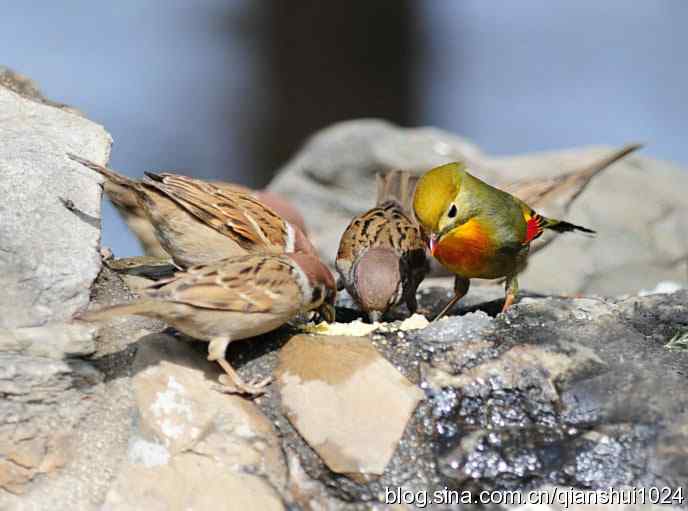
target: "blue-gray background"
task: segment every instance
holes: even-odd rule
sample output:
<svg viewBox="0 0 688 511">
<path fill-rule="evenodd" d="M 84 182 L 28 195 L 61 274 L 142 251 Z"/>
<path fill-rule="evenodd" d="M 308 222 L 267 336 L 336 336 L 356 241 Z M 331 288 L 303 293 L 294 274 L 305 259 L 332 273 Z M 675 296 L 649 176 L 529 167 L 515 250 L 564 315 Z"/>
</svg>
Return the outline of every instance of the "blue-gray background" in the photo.
<svg viewBox="0 0 688 511">
<path fill-rule="evenodd" d="M 435 125 L 469 137 L 489 153 L 506 154 L 590 144 L 616 144 L 638 140 L 648 143 L 646 154 L 688 165 L 685 122 L 688 117 L 688 67 L 684 56 L 688 46 L 688 2 L 681 0 L 631 2 L 624 0 L 553 2 L 546 0 L 499 1 L 465 0 L 450 2 L 407 2 L 404 14 L 410 38 L 407 45 L 387 48 L 409 76 L 403 95 L 409 110 L 396 120 L 410 124 Z M 147 169 L 175 169 L 199 176 L 229 179 L 253 185 L 263 185 L 275 168 L 256 168 L 256 147 L 260 148 L 262 123 L 276 109 L 273 64 L 268 55 L 283 42 L 266 43 L 266 33 L 289 34 L 290 10 L 280 6 L 278 22 L 266 22 L 271 3 L 243 0 L 74 2 L 5 3 L 0 10 L 0 62 L 34 79 L 49 98 L 75 106 L 108 129 L 115 141 L 110 165 L 134 176 Z M 104 218 L 104 242 L 120 256 L 138 254 L 139 247 L 108 205 Z M 354 14 L 351 32 L 360 39 L 370 27 L 356 18 L 367 14 Z M 309 97 L 308 80 L 299 88 L 297 67 L 289 81 L 296 92 Z M 314 23 L 336 23 L 321 6 Z M 387 114 L 373 106 L 353 113 L 373 117 Z M 357 101 L 335 90 L 330 101 Z M 352 66 L 346 72 L 364 76 L 368 69 Z M 383 31 L 385 24 L 375 19 L 371 26 Z M 316 52 L 319 44 L 316 31 L 311 42 Z M 403 94 L 390 86 L 383 94 Z M 308 72 L 318 74 L 321 60 Z M 384 18 L 394 20 L 389 5 Z M 376 10 L 375 1 L 363 9 Z M 322 127 L 314 122 L 309 131 Z"/>
</svg>

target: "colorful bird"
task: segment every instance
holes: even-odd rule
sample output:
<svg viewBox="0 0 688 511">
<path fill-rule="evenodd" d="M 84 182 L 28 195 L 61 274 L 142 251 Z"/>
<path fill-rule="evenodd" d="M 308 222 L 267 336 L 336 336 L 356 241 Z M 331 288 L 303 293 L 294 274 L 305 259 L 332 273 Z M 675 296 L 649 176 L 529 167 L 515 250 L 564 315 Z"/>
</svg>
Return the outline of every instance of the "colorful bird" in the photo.
<svg viewBox="0 0 688 511">
<path fill-rule="evenodd" d="M 464 163 L 454 162 L 432 169 L 422 176 L 416 187 L 413 204 L 415 215 L 429 236 L 429 245 L 432 255 L 455 276 L 454 296 L 435 319 L 439 319 L 461 298 L 468 292 L 471 278 L 495 279 L 506 278 L 504 312 L 514 301 L 518 292 L 517 275 L 525 265 L 531 242 L 539 237 L 546 228 L 560 233 L 574 231 L 595 234 L 593 230 L 564 221 L 547 218 L 539 214 L 521 200 L 484 182 L 467 172 Z"/>
</svg>

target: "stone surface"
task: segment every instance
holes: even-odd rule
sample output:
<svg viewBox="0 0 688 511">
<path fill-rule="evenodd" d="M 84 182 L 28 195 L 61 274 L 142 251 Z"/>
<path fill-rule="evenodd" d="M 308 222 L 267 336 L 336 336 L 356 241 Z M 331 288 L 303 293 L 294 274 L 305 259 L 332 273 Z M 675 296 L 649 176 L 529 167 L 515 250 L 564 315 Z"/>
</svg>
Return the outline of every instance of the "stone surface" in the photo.
<svg viewBox="0 0 688 511">
<path fill-rule="evenodd" d="M 96 351 L 95 341 L 96 327 L 92 325 L 72 323 L 65 323 L 58 322 L 42 326 L 11 329 L 0 329 L 0 352 L 15 352 L 50 358 L 58 358 L 90 355 Z"/>
<path fill-rule="evenodd" d="M 46 99 L 29 79 L 0 66 L 0 137 L 2 141 L 0 148 L 0 191 L 3 201 L 0 211 L 0 283 L 3 290 L 0 307 L 0 509 L 47 509 L 60 502 L 70 509 L 82 509 L 98 491 L 97 479 L 107 479 L 107 459 L 98 458 L 100 454 L 112 457 L 112 451 L 103 448 L 89 458 L 93 461 L 84 477 L 89 441 L 95 441 L 93 431 L 99 431 L 99 443 L 116 424 L 107 420 L 119 403 L 106 402 L 121 395 L 115 383 L 105 397 L 103 375 L 92 363 L 74 357 L 90 355 L 96 351 L 95 326 L 65 322 L 75 311 L 89 303 L 92 284 L 100 269 L 99 240 L 100 191 L 97 180 L 78 171 L 64 156 L 65 151 L 82 152 L 105 162 L 112 141 L 103 128 L 75 114 L 74 110 Z M 71 201 L 72 209 L 67 209 L 61 199 Z"/>
<path fill-rule="evenodd" d="M 0 65 L 0 86 L 8 89 L 28 99 L 44 104 L 53 106 L 78 115 L 82 115 L 79 111 L 72 107 L 61 103 L 55 102 L 44 96 L 35 82 L 28 77 L 14 71 L 6 66 Z"/>
<path fill-rule="evenodd" d="M 566 212 L 572 193 L 551 194 L 532 206 L 551 216 L 564 215 L 570 221 L 591 227 L 599 232 L 596 238 L 574 235 L 561 236 L 547 249 L 533 256 L 521 280 L 521 287 L 539 292 L 596 293 L 611 295 L 634 293 L 643 288 L 653 288 L 660 280 L 672 280 L 688 286 L 688 198 L 682 190 L 688 189 L 688 173 L 670 164 L 631 154 L 596 177 Z M 334 260 L 341 234 L 352 217 L 372 206 L 375 192 L 374 176 L 376 172 L 399 168 L 420 173 L 436 165 L 457 160 L 466 161 L 475 174 L 493 184 L 506 187 L 515 182 L 558 175 L 584 167 L 609 153 L 607 148 L 586 148 L 510 157 L 491 157 L 460 137 L 434 128 L 401 128 L 380 120 L 363 119 L 339 123 L 320 131 L 282 168 L 270 186 L 309 212 L 306 219 L 310 233 L 326 260 Z M 638 207 L 638 197 L 642 197 L 642 208 Z"/>
<path fill-rule="evenodd" d="M 412 413 L 423 397 L 423 392 L 412 384 L 376 351 L 368 338 L 299 335 L 292 338 L 281 351 L 278 374 L 281 399 L 289 419 L 311 447 L 315 449 L 332 471 L 358 478 L 381 475 L 394 452 Z"/>
<path fill-rule="evenodd" d="M 0 168 L 0 194 L 4 198 L 0 210 L 0 283 L 2 289 L 0 327 L 9 328 L 36 326 L 69 318 L 79 309 L 88 305 L 91 284 L 100 270 L 99 242 L 100 238 L 100 190 L 97 177 L 82 170 L 64 155 L 69 151 L 105 164 L 109 154 L 111 139 L 102 127 L 75 114 L 25 98 L 0 86 L 0 110 L 4 118 L 0 126 Z M 68 210 L 60 199 L 72 201 L 75 211 Z"/>
<path fill-rule="evenodd" d="M 275 510 L 284 509 L 282 497 L 287 481 L 286 465 L 277 439 L 271 425 L 254 404 L 240 397 L 221 393 L 215 388 L 218 374 L 215 364 L 208 363 L 192 344 L 167 335 L 150 335 L 139 348 L 134 364 L 133 390 L 137 408 L 137 426 L 130 437 L 128 457 L 107 496 L 103 510 L 162 509 L 258 509 Z"/>
<path fill-rule="evenodd" d="M 27 491 L 27 484 L 42 474 L 53 474 L 69 461 L 72 455 L 74 430 L 89 409 L 88 397 L 94 385 L 102 379 L 102 375 L 87 363 L 80 361 L 66 361 L 9 353 L 0 353 L 0 452 L 0 488 L 13 494 L 21 494 Z M 4 497 L 0 491 L 0 508 Z"/>
<path fill-rule="evenodd" d="M 684 330 L 688 317 L 688 291 L 621 300 L 526 298 L 473 339 L 447 345 L 444 351 L 433 350 L 425 376 L 432 391 L 435 439 L 440 446 L 439 469 L 454 485 L 493 489 L 558 484 L 584 488 L 663 485 L 678 487 L 687 477 L 688 450 L 684 449 L 688 424 L 684 398 L 666 390 L 680 388 L 688 365 L 688 351 L 671 351 L 665 346 L 676 333 Z M 427 343 L 422 330 L 415 337 L 418 342 Z"/>
</svg>

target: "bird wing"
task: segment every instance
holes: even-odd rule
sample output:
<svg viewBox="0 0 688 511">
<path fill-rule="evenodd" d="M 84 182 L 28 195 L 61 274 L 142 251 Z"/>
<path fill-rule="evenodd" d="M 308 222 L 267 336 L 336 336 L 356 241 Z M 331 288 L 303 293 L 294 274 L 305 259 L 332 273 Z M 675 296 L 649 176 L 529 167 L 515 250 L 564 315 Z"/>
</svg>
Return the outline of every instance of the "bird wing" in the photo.
<svg viewBox="0 0 688 511">
<path fill-rule="evenodd" d="M 254 250 L 258 247 L 264 247 L 266 251 L 279 253 L 283 252 L 287 244 L 289 235 L 286 223 L 277 213 L 238 187 L 234 189 L 225 186 L 221 188 L 213 184 L 188 177 L 165 173 L 155 174 L 147 172 L 143 183 L 162 192 L 204 223 L 224 235 L 236 240 L 238 244 L 248 250 Z"/>
<path fill-rule="evenodd" d="M 289 258 L 261 255 L 248 255 L 235 257 L 207 265 L 196 266 L 169 279 L 157 283 L 145 290 L 148 296 L 208 309 L 253 313 L 268 312 L 283 312 L 287 310 L 298 310 L 302 302 L 301 291 L 297 279 L 296 270 Z"/>
<path fill-rule="evenodd" d="M 423 250 L 425 246 L 420 227 L 404 213 L 402 206 L 396 201 L 390 200 L 354 218 L 345 231 L 341 239 L 337 259 L 352 261 L 369 248 L 391 248 L 400 256 L 412 250 Z"/>
<path fill-rule="evenodd" d="M 545 218 L 543 217 L 532 209 L 524 204 L 523 215 L 526 222 L 526 235 L 523 244 L 528 244 L 538 238 L 543 234 L 545 226 Z"/>
</svg>

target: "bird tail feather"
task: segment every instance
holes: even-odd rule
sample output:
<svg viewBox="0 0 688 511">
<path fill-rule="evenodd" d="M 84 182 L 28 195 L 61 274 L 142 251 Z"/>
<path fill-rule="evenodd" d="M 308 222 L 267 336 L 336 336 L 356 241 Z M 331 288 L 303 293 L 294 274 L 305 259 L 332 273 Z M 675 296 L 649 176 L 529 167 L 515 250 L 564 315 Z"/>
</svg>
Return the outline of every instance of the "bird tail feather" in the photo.
<svg viewBox="0 0 688 511">
<path fill-rule="evenodd" d="M 78 156 L 71 153 L 67 153 L 67 156 L 74 161 L 100 174 L 109 181 L 116 184 L 127 187 L 136 187 L 136 182 L 128 177 L 95 162 Z"/>
<path fill-rule="evenodd" d="M 393 170 L 385 173 L 380 173 L 376 174 L 377 192 L 376 205 L 380 205 L 387 201 L 394 200 L 400 204 L 406 213 L 410 213 L 414 190 L 419 176 L 413 176 L 407 171 Z"/>
<path fill-rule="evenodd" d="M 577 231 L 589 234 L 597 234 L 594 230 L 581 226 L 565 221 L 556 219 L 544 218 L 545 221 L 543 227 L 550 230 L 560 233 L 571 232 Z"/>
<path fill-rule="evenodd" d="M 115 317 L 127 315 L 141 315 L 145 316 L 150 315 L 152 300 L 138 300 L 133 302 L 105 307 L 100 309 L 82 312 L 76 315 L 74 319 L 87 322 L 92 322 L 105 321 Z"/>
</svg>

